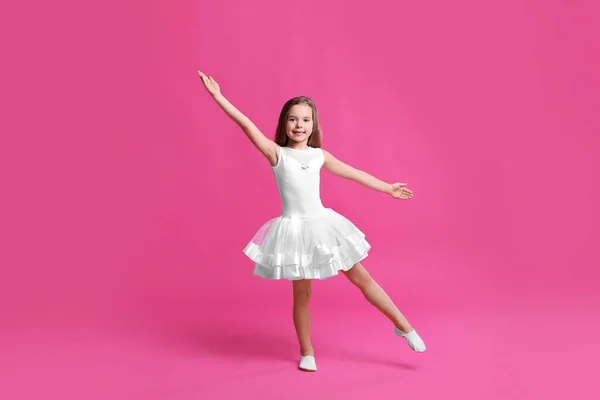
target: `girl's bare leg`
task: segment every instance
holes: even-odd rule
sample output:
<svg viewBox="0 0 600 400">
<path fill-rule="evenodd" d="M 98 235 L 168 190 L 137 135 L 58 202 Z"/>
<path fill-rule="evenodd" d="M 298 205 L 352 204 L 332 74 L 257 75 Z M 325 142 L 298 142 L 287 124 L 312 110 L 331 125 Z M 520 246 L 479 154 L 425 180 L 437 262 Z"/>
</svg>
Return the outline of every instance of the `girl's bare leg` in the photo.
<svg viewBox="0 0 600 400">
<path fill-rule="evenodd" d="M 302 356 L 310 355 L 314 356 L 314 350 L 311 343 L 310 336 L 311 325 L 309 305 L 311 293 L 311 280 L 305 279 L 293 281 L 293 317 L 295 329 L 297 334 L 300 347 L 300 351 Z"/>
<path fill-rule="evenodd" d="M 361 264 L 357 263 L 349 270 L 344 272 L 350 281 L 359 288 L 367 300 L 387 317 L 398 328 L 405 333 L 410 332 L 413 328 L 404 316 L 389 297 Z"/>
</svg>

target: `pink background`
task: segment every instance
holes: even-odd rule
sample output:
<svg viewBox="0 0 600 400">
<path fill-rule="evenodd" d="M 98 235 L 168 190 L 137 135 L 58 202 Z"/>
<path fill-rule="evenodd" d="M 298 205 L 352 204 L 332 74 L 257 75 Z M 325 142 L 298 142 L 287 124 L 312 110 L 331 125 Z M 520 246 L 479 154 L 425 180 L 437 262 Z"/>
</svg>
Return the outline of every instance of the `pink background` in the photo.
<svg viewBox="0 0 600 400">
<path fill-rule="evenodd" d="M 363 4 L 338 1 L 95 2 L 3 2 L 0 11 L 2 42 L 0 264 L 0 399 L 98 398 L 155 399 L 286 398 L 455 398 L 468 399 L 597 398 L 598 321 L 600 165 L 598 6 L 592 1 L 379 1 Z M 257 279 L 242 249 L 264 221 L 280 214 L 279 196 L 268 163 L 205 92 L 195 71 L 199 68 L 218 79 L 224 94 L 272 138 L 280 109 L 287 99 L 302 94 L 313 98 L 320 109 L 325 148 L 344 161 L 389 182 L 408 182 L 416 197 L 403 203 L 322 172 L 323 203 L 353 220 L 374 248 L 363 264 L 394 299 L 429 345 L 426 354 L 413 354 L 343 276 L 313 284 L 313 326 L 319 373 L 305 375 L 296 370 L 298 351 L 291 318 L 291 283 Z"/>
</svg>

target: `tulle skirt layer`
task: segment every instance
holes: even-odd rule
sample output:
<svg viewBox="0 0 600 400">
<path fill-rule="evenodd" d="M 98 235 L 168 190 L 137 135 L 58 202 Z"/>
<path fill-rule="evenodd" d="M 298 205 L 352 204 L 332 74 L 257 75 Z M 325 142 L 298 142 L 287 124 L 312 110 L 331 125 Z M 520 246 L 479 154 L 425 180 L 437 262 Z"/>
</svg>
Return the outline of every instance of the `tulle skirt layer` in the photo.
<svg viewBox="0 0 600 400">
<path fill-rule="evenodd" d="M 301 279 L 323 279 L 336 275 L 341 271 L 347 271 L 355 264 L 366 257 L 371 246 L 365 239 L 365 234 L 358 229 L 355 225 L 343 216 L 329 208 L 325 208 L 312 216 L 294 217 L 287 217 L 281 216 L 270 220 L 261 227 L 243 251 L 249 258 L 255 262 L 254 274 L 264 278 L 273 280 L 280 279 L 296 280 Z"/>
</svg>

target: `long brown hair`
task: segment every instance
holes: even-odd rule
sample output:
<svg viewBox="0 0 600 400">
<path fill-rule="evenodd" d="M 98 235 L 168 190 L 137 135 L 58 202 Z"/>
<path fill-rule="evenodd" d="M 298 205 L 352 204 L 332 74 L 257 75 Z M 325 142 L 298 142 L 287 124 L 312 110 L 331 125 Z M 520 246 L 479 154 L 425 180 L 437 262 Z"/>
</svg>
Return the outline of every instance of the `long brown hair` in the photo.
<svg viewBox="0 0 600 400">
<path fill-rule="evenodd" d="M 288 145 L 289 138 L 286 133 L 286 127 L 289 111 L 293 105 L 305 104 L 311 107 L 312 111 L 313 127 L 312 132 L 308 140 L 307 145 L 311 147 L 320 148 L 322 144 L 322 132 L 319 124 L 317 107 L 311 99 L 305 96 L 301 96 L 290 99 L 286 102 L 283 107 L 280 114 L 276 132 L 275 141 L 278 145 L 284 147 Z"/>
</svg>

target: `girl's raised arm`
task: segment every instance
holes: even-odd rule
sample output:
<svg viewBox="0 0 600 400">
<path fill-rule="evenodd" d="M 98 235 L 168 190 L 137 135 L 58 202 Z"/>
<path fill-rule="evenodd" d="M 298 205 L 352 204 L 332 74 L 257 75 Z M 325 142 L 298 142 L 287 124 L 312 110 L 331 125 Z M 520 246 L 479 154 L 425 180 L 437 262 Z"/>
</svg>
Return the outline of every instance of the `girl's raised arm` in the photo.
<svg viewBox="0 0 600 400">
<path fill-rule="evenodd" d="M 252 121 L 241 112 L 230 102 L 224 97 L 217 82 L 211 76 L 207 76 L 198 69 L 198 73 L 206 89 L 209 93 L 228 116 L 239 126 L 240 126 L 246 135 L 254 145 L 269 161 L 273 165 L 277 164 L 278 145 L 273 141 L 266 137 L 255 125 Z"/>
</svg>

